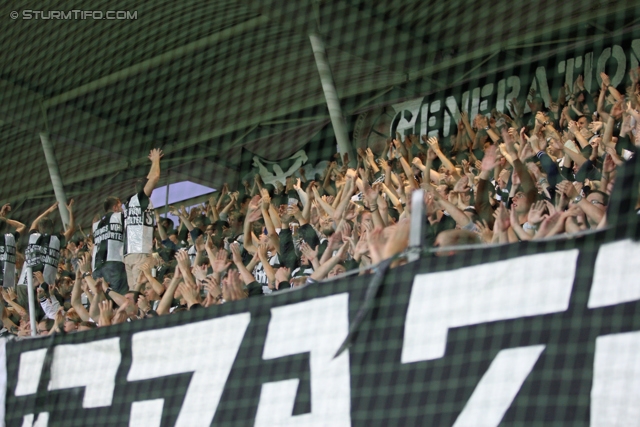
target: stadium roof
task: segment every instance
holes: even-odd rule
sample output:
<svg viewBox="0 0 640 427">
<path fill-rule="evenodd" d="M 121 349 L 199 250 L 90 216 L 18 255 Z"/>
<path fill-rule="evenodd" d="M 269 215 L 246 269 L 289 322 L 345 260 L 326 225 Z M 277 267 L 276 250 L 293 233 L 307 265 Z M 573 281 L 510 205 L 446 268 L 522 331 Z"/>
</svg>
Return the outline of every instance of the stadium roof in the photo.
<svg viewBox="0 0 640 427">
<path fill-rule="evenodd" d="M 308 35 L 317 31 L 323 36 L 344 114 L 350 116 L 370 108 L 437 92 L 465 79 L 478 78 L 599 37 L 607 37 L 638 25 L 638 3 L 623 1 L 516 2 L 430 1 L 367 2 L 358 0 L 150 1 L 91 1 L 91 11 L 129 11 L 129 19 L 96 20 L 92 17 L 65 19 L 42 19 L 53 11 L 89 11 L 88 2 L 66 1 L 38 2 L 4 2 L 0 5 L 2 48 L 0 52 L 0 153 L 4 170 L 0 175 L 0 201 L 13 203 L 17 218 L 28 222 L 55 200 L 39 136 L 42 131 L 50 131 L 68 198 L 75 196 L 82 224 L 99 211 L 99 200 L 108 193 L 122 196 L 131 192 L 132 181 L 147 174 L 149 148 L 160 147 L 166 154 L 161 185 L 174 181 L 188 180 L 219 189 L 223 182 L 238 183 L 242 148 L 274 161 L 289 156 L 331 124 Z"/>
</svg>

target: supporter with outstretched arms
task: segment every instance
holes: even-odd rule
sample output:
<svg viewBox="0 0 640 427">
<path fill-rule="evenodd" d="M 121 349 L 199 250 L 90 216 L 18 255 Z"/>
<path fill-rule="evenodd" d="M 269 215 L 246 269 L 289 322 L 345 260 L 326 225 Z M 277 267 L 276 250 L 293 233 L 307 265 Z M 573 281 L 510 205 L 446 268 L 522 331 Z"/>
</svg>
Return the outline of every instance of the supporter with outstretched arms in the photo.
<svg viewBox="0 0 640 427">
<path fill-rule="evenodd" d="M 128 198 L 124 208 L 125 224 L 124 249 L 124 261 L 129 289 L 134 290 L 143 264 L 148 261 L 153 249 L 153 241 L 155 221 L 154 212 L 150 197 L 160 178 L 160 159 L 164 156 L 161 149 L 152 149 L 148 157 L 152 164 L 146 180 L 138 180 L 136 184 L 136 193 Z"/>
<path fill-rule="evenodd" d="M 74 202 L 72 198 L 67 206 L 69 214 L 70 222 L 66 232 L 55 234 L 53 228 L 53 220 L 48 216 L 58 209 L 58 202 L 55 203 L 34 220 L 30 228 L 30 234 L 27 248 L 24 255 L 26 259 L 34 259 L 35 264 L 32 268 L 32 272 L 42 272 L 45 284 L 55 284 L 57 276 L 60 257 L 60 250 L 65 247 L 66 243 L 73 235 L 75 231 L 75 222 L 73 210 Z M 22 271 L 19 282 L 20 285 L 27 285 L 27 269 L 25 265 Z"/>
<path fill-rule="evenodd" d="M 534 182 L 528 170 L 524 165 L 524 161 L 534 153 L 528 144 L 523 144 L 519 153 L 516 152 L 513 141 L 508 133 L 504 131 L 502 136 L 506 147 L 506 156 L 508 161 L 513 164 L 514 170 L 514 177 L 516 174 L 519 181 L 520 187 L 514 187 L 515 191 L 513 198 L 511 200 L 511 205 L 515 212 L 517 219 L 518 225 L 522 225 L 525 229 L 529 228 L 528 219 L 528 214 L 531 207 L 536 200 L 537 196 L 537 190 Z M 514 230 L 511 224 L 507 231 L 509 242 L 515 242 L 519 240 L 518 236 Z"/>
<path fill-rule="evenodd" d="M 499 163 L 497 159 L 497 147 L 492 145 L 485 150 L 481 165 L 481 172 L 480 172 L 476 190 L 475 208 L 481 220 L 486 222 L 492 229 L 494 220 L 493 215 L 494 209 L 491 207 L 489 189 L 491 184 L 489 181 L 493 170 Z"/>
<path fill-rule="evenodd" d="M 9 204 L 5 204 L 0 211 L 0 282 L 3 288 L 9 288 L 15 286 L 16 276 L 16 242 L 26 229 L 25 225 L 17 221 L 9 219 L 5 216 L 12 210 Z M 9 232 L 8 227 L 14 227 L 16 232 Z"/>
<path fill-rule="evenodd" d="M 103 278 L 109 285 L 112 289 L 121 294 L 125 294 L 129 289 L 126 270 L 123 258 L 124 240 L 124 218 L 123 207 L 120 199 L 113 197 L 107 197 L 103 203 L 103 208 L 105 213 L 100 220 L 94 223 L 92 227 L 94 239 L 94 244 L 92 258 L 92 276 L 94 279 Z"/>
</svg>

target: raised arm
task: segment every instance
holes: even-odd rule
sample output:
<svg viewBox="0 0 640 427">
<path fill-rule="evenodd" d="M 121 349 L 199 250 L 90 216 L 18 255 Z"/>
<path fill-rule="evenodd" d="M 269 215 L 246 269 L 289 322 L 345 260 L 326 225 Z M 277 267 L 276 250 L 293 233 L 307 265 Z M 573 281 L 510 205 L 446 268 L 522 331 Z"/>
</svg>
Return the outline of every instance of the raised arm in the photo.
<svg viewBox="0 0 640 427">
<path fill-rule="evenodd" d="M 23 235 L 26 230 L 26 226 L 22 223 L 18 221 L 6 218 L 6 216 L 11 210 L 10 204 L 5 204 L 0 211 L 0 219 L 5 221 L 8 225 L 16 229 L 16 232 Z"/>
<path fill-rule="evenodd" d="M 208 200 L 208 206 L 207 213 L 209 217 L 211 222 L 213 223 L 219 220 L 219 214 L 216 205 L 216 200 L 214 196 L 210 196 Z"/>
<path fill-rule="evenodd" d="M 353 173 L 347 176 L 347 180 L 345 184 L 341 199 L 336 209 L 333 213 L 332 217 L 335 222 L 339 222 L 343 215 L 346 209 L 350 202 L 351 197 L 353 193 L 355 176 Z"/>
<path fill-rule="evenodd" d="M 471 221 L 467 215 L 460 209 L 455 205 L 444 198 L 437 192 L 435 190 L 429 183 L 425 183 L 422 187 L 427 191 L 432 194 L 437 203 L 445 210 L 446 210 L 461 228 L 469 224 Z"/>
<path fill-rule="evenodd" d="M 69 214 L 69 222 L 67 230 L 64 233 L 65 241 L 70 241 L 72 237 L 76 230 L 74 211 L 73 213 L 74 198 L 73 200 L 72 198 L 66 206 Z"/>
<path fill-rule="evenodd" d="M 83 321 L 89 321 L 90 319 L 89 313 L 81 302 L 82 286 L 81 287 L 82 278 L 81 274 L 77 274 L 72 291 L 71 300 L 71 304 Z"/>
<path fill-rule="evenodd" d="M 493 210 L 490 203 L 489 196 L 489 189 L 491 172 L 499 163 L 496 157 L 496 146 L 490 146 L 486 151 L 481 163 L 481 171 L 479 175 L 479 181 L 477 185 L 475 204 L 476 211 L 482 220 L 483 220 L 490 224 L 493 224 Z"/>
<path fill-rule="evenodd" d="M 438 139 L 437 137 L 432 137 L 427 140 L 430 147 L 433 151 L 438 157 L 447 170 L 449 170 L 453 176 L 457 179 L 461 178 L 458 170 L 457 170 L 451 161 L 441 150 L 439 146 Z"/>
<path fill-rule="evenodd" d="M 316 187 L 314 186 L 313 188 L 314 198 L 325 212 L 328 215 L 333 217 L 333 212 L 334 214 L 335 209 L 321 197 L 320 196 Z"/>
<path fill-rule="evenodd" d="M 157 307 L 156 311 L 159 316 L 161 315 L 168 314 L 172 302 L 174 298 L 175 291 L 182 279 L 181 272 L 180 268 L 176 267 L 174 275 L 167 289 L 162 297 L 160 302 Z M 185 251 L 179 251 L 176 255 L 176 259 L 178 259 L 178 254 L 182 254 L 186 257 L 188 263 L 188 256 Z"/>
<path fill-rule="evenodd" d="M 267 190 L 263 188 L 262 192 L 261 208 L 262 214 L 265 224 L 267 230 L 268 236 L 272 243 L 276 248 L 279 248 L 279 238 L 276 229 L 268 211 L 271 203 L 271 199 Z"/>
<path fill-rule="evenodd" d="M 46 210 L 33 221 L 29 231 L 31 232 L 36 231 L 38 231 L 38 225 L 41 220 L 49 215 L 55 211 L 58 207 L 58 202 L 56 202 Z"/>
<path fill-rule="evenodd" d="M 156 293 L 160 296 L 164 294 L 165 290 L 163 284 L 158 281 L 155 277 L 153 277 L 149 263 L 144 263 L 140 268 L 148 282 L 149 282 Z"/>
<path fill-rule="evenodd" d="M 194 227 L 190 220 L 189 221 L 189 216 L 184 206 L 181 206 L 180 209 L 177 209 L 173 206 L 169 206 L 170 212 L 173 215 L 178 216 L 181 222 L 181 224 L 185 226 L 190 233 L 194 228 Z"/>
<path fill-rule="evenodd" d="M 240 248 L 239 243 L 235 242 L 230 245 L 230 247 L 232 254 L 232 259 L 238 270 L 241 278 L 246 285 L 256 280 L 254 277 L 244 264 L 240 252 Z"/>
<path fill-rule="evenodd" d="M 369 204 L 369 208 L 372 216 L 372 220 L 375 228 L 384 228 L 384 223 L 380 214 L 378 206 L 379 185 L 370 186 L 367 180 L 363 180 L 364 188 L 364 194 Z"/>
<path fill-rule="evenodd" d="M 144 192 L 147 196 L 151 196 L 152 193 L 158 182 L 160 178 L 160 160 L 163 156 L 162 150 L 158 149 L 152 149 L 148 157 L 152 164 L 149 172 L 147 176 L 147 182 L 144 188 Z"/>
<path fill-rule="evenodd" d="M 301 217 L 298 219 L 300 226 L 304 225 L 309 223 L 311 210 L 312 201 L 315 197 L 314 195 L 312 198 L 312 193 L 309 192 L 309 187 L 307 187 L 307 191 L 301 190 L 307 197 L 307 203 L 303 205 L 303 209 L 301 213 Z M 308 185 L 315 187 L 315 182 L 312 182 Z"/>
<path fill-rule="evenodd" d="M 585 198 L 579 197 L 579 194 L 575 187 L 571 182 L 567 181 L 561 181 L 557 186 L 558 190 L 564 193 L 569 199 L 574 201 L 593 222 L 597 224 L 601 221 L 605 213 L 599 209 Z"/>
<path fill-rule="evenodd" d="M 317 268 L 310 276 L 311 279 L 320 281 L 324 279 L 333 268 L 337 264 L 338 264 L 348 249 L 349 243 L 344 243 L 337 252 L 337 253 L 324 263 Z"/>
<path fill-rule="evenodd" d="M 167 239 L 168 235 L 167 237 L 166 231 L 163 226 L 161 222 L 160 217 L 158 210 L 154 210 L 156 221 L 156 222 L 158 230 L 158 233 L 162 241 L 168 240 Z"/>
<path fill-rule="evenodd" d="M 266 275 L 268 280 L 268 287 L 271 289 L 275 289 L 275 272 L 274 268 L 270 265 L 269 260 L 267 256 L 267 246 L 265 243 L 261 243 L 258 247 L 258 254 Z"/>
<path fill-rule="evenodd" d="M 323 183 L 323 188 L 325 192 L 326 193 L 330 195 L 336 195 L 336 191 L 332 188 L 331 183 L 331 173 L 336 167 L 336 166 L 335 162 L 331 162 L 327 167 Z"/>
<path fill-rule="evenodd" d="M 243 230 L 244 236 L 243 245 L 246 251 L 252 254 L 256 253 L 257 248 L 253 241 L 253 235 L 251 225 L 255 221 L 260 218 L 261 212 L 260 206 L 261 202 L 259 196 L 255 196 L 250 202 L 248 206 L 247 212 L 243 226 Z"/>
<path fill-rule="evenodd" d="M 237 199 L 237 194 L 235 193 L 231 193 L 229 197 L 229 202 L 219 214 L 219 218 L 227 218 L 229 212 L 235 204 Z"/>
</svg>

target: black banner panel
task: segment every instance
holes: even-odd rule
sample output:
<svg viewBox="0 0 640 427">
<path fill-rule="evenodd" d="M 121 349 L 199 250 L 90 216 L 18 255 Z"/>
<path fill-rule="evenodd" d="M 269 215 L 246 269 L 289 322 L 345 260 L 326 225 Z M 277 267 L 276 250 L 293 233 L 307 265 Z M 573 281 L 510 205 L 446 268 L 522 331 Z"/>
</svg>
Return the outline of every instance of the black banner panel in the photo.
<svg viewBox="0 0 640 427">
<path fill-rule="evenodd" d="M 74 334 L 6 342 L 6 426 L 251 426 L 262 427 L 285 426 L 456 426 L 638 426 L 640 387 L 640 286 L 638 279 L 639 243 L 622 228 L 566 240 L 533 242 L 467 251 L 444 257 L 429 257 L 389 270 L 363 322 L 350 335 L 350 324 L 362 306 L 372 275 L 344 278 L 269 297 L 252 298 L 238 302 Z M 352 345 L 337 353 L 348 336 Z"/>
</svg>

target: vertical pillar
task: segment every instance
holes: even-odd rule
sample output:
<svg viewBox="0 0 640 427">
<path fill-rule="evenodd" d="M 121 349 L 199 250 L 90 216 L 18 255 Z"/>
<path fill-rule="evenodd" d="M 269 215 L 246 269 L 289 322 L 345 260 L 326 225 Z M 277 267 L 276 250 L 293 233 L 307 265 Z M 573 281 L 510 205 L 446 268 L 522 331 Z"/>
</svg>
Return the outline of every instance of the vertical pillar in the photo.
<svg viewBox="0 0 640 427">
<path fill-rule="evenodd" d="M 165 218 L 168 218 L 169 208 L 169 195 L 170 185 L 170 181 L 169 177 L 170 171 L 167 171 L 167 183 L 166 187 L 165 204 Z M 165 230 L 168 231 L 170 230 Z"/>
<path fill-rule="evenodd" d="M 348 152 L 350 164 L 355 165 L 355 159 L 349 139 L 344 118 L 329 63 L 327 57 L 324 43 L 320 35 L 313 33 L 309 35 L 323 90 L 327 104 L 333 128 L 337 141 L 338 149 L 342 158 Z"/>
<path fill-rule="evenodd" d="M 48 133 L 44 132 L 40 132 L 40 137 L 46 161 L 55 195 L 58 202 L 58 207 L 65 231 L 67 229 L 70 221 L 68 211 L 66 207 L 67 201 L 55 154 Z"/>
<path fill-rule="evenodd" d="M 420 189 L 412 192 L 411 207 L 411 218 L 408 256 L 407 257 L 409 262 L 415 261 L 420 258 L 423 246 L 423 231 L 422 229 L 425 218 L 424 189 Z"/>
<path fill-rule="evenodd" d="M 35 298 L 33 286 L 33 277 L 32 266 L 28 265 L 31 260 L 25 260 L 25 267 L 27 270 L 26 274 L 27 278 L 27 295 L 29 304 L 28 305 L 29 314 L 31 330 L 31 336 L 37 336 L 37 325 L 35 313 Z"/>
</svg>

